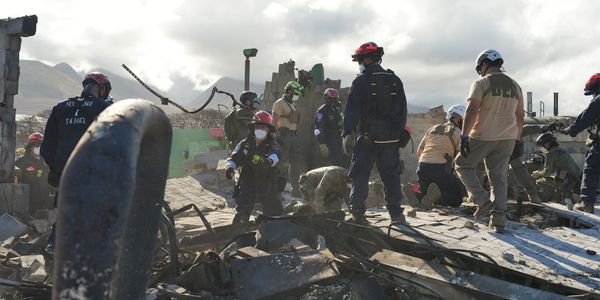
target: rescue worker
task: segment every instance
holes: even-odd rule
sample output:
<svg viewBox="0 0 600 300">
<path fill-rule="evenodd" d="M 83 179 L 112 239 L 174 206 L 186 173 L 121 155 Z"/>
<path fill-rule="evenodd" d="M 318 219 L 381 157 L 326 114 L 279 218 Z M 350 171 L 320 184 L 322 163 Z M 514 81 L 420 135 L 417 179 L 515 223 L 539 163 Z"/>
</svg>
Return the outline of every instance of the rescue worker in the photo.
<svg viewBox="0 0 600 300">
<path fill-rule="evenodd" d="M 40 133 L 34 133 L 28 136 L 28 137 L 24 155 L 15 162 L 15 167 L 20 169 L 19 183 L 28 184 L 30 197 L 29 208 L 29 212 L 34 212 L 37 210 L 48 209 L 50 206 L 50 194 L 52 189 L 47 181 L 49 169 L 40 155 L 40 146 L 43 140 L 43 135 Z"/>
<path fill-rule="evenodd" d="M 470 200 L 478 206 L 474 216 L 478 218 L 486 217 L 492 208 L 489 224 L 496 232 L 501 233 L 505 231 L 505 225 L 507 201 L 507 181 L 509 160 L 517 140 L 521 140 L 524 118 L 522 90 L 518 83 L 503 73 L 503 58 L 498 51 L 491 49 L 481 52 L 476 61 L 476 71 L 482 77 L 473 83 L 467 100 L 468 104 L 463 123 L 460 146 L 460 153 L 456 159 L 456 170 L 461 180 L 467 189 Z M 494 202 L 492 203 L 487 193 L 476 174 L 476 169 L 483 159 L 488 169 Z"/>
<path fill-rule="evenodd" d="M 272 109 L 273 122 L 277 129 L 282 151 L 281 155 L 282 159 L 279 165 L 280 175 L 278 179 L 279 191 L 283 192 L 288 181 L 292 184 L 292 196 L 297 197 L 301 195 L 299 188 L 298 180 L 300 175 L 299 156 L 300 145 L 297 130 L 300 119 L 300 116 L 295 104 L 299 99 L 304 89 L 302 85 L 295 81 L 291 81 L 286 84 L 283 97 L 274 102 Z"/>
<path fill-rule="evenodd" d="M 312 206 L 317 214 L 340 210 L 343 203 L 345 203 L 347 198 L 350 193 L 350 188 L 348 186 L 351 182 L 346 169 L 338 166 L 327 166 L 312 170 L 300 176 L 299 183 L 305 201 Z"/>
<path fill-rule="evenodd" d="M 226 164 L 226 177 L 232 180 L 236 169 L 241 169 L 239 181 L 239 194 L 236 198 L 236 214 L 233 220 L 233 224 L 248 222 L 255 203 L 259 201 L 262 205 L 263 214 L 269 216 L 279 215 L 283 213 L 283 207 L 277 196 L 276 178 L 278 173 L 276 167 L 281 157 L 281 150 L 279 145 L 275 141 L 271 133 L 275 130 L 272 124 L 272 117 L 268 112 L 262 111 L 258 111 L 254 116 L 254 120 L 250 123 L 251 133 L 236 146 Z"/>
<path fill-rule="evenodd" d="M 542 203 L 535 180 L 531 175 L 523 162 L 523 157 L 524 145 L 522 141 L 517 141 L 511 155 L 509 163 L 510 167 L 513 171 L 516 182 L 524 187 L 528 199 L 531 203 L 540 204 Z M 530 125 L 523 125 L 522 137 L 543 133 L 550 131 L 556 131 L 558 124 L 554 123 L 542 126 Z"/>
<path fill-rule="evenodd" d="M 407 105 L 402 81 L 391 70 L 382 68 L 380 64 L 384 53 L 383 49 L 371 41 L 360 46 L 352 56 L 353 60 L 358 63 L 360 73 L 353 82 L 350 91 L 344 114 L 343 142 L 345 151 L 349 154 L 351 146 L 355 144 L 348 176 L 352 179 L 352 188 L 350 196 L 351 211 L 355 222 L 362 224 L 369 224 L 364 215 L 366 210 L 365 201 L 368 194 L 368 183 L 372 167 L 375 163 L 384 186 L 384 197 L 392 222 L 406 222 L 401 206 L 402 196 L 400 180 L 401 167 L 399 149 L 401 140 L 405 139 L 405 130 L 407 110 Z"/>
<path fill-rule="evenodd" d="M 83 90 L 80 96 L 67 99 L 54 106 L 46 124 L 43 141 L 41 145 L 40 152 L 50 170 L 48 177 L 48 183 L 54 187 L 58 187 L 63 170 L 67 161 L 78 142 L 88 128 L 100 113 L 110 105 L 106 100 L 111 90 L 111 85 L 109 80 L 103 73 L 93 72 L 86 75 L 82 83 Z M 55 226 L 53 225 L 51 232 L 48 238 L 49 242 L 47 249 L 47 254 L 53 255 L 54 243 Z M 58 196 L 57 192 L 54 202 L 54 206 L 56 207 Z"/>
<path fill-rule="evenodd" d="M 593 97 L 587 108 L 579 115 L 572 125 L 562 131 L 564 133 L 574 137 L 581 132 L 588 129 L 590 133 L 589 139 L 591 140 L 591 148 L 587 153 L 585 159 L 581 188 L 581 197 L 582 203 L 576 205 L 576 209 L 594 214 L 594 207 L 596 200 L 596 192 L 598 188 L 600 179 L 600 146 L 598 143 L 598 128 L 600 121 L 600 73 L 596 73 L 589 78 L 584 87 L 584 95 Z"/>
<path fill-rule="evenodd" d="M 451 206 L 456 207 L 460 206 L 462 202 L 463 194 L 460 180 L 455 176 L 453 163 L 455 157 L 458 153 L 458 147 L 460 140 L 460 131 L 462 126 L 463 118 L 466 108 L 462 105 L 454 105 L 449 108 L 446 116 L 447 122 L 433 126 L 426 132 L 418 148 L 417 153 L 418 162 L 417 173 L 420 192 L 416 197 L 411 187 L 406 184 L 404 190 L 410 202 L 415 203 L 414 198 L 420 200 L 419 206 L 426 210 L 430 210 L 434 204 L 445 206 Z"/>
<path fill-rule="evenodd" d="M 260 101 L 256 93 L 249 91 L 243 91 L 240 95 L 241 106 L 231 111 L 225 118 L 224 127 L 224 131 L 230 151 L 233 151 L 237 144 L 249 134 L 248 124 L 253 120 L 253 116 L 257 109 L 260 105 Z"/>
<path fill-rule="evenodd" d="M 537 170 L 532 173 L 532 177 L 536 179 L 539 185 L 550 188 L 553 193 L 558 192 L 570 198 L 570 203 L 566 203 L 571 210 L 573 202 L 579 202 L 573 198 L 572 193 L 580 184 L 581 171 L 577 164 L 568 152 L 564 148 L 560 147 L 555 136 L 550 132 L 546 132 L 538 137 L 536 141 L 536 145 L 542 148 L 542 152 L 545 153 L 544 166 L 541 170 Z"/>
<path fill-rule="evenodd" d="M 320 152 L 322 156 L 328 158 L 327 164 L 332 165 L 343 166 L 342 139 L 341 137 L 342 121 L 343 116 L 340 110 L 340 105 L 339 94 L 337 90 L 333 88 L 329 88 L 324 91 L 323 97 L 326 102 L 317 110 L 315 118 L 315 127 L 314 134 L 319 142 Z"/>
</svg>

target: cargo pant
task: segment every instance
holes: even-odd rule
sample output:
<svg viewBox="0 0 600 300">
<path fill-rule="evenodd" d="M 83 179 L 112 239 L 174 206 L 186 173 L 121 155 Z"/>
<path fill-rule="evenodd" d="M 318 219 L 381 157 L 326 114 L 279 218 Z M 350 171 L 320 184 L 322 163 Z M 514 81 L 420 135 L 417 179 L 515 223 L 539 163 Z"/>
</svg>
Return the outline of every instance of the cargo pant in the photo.
<svg viewBox="0 0 600 300">
<path fill-rule="evenodd" d="M 285 188 L 286 183 L 289 181 L 292 187 L 292 191 L 299 192 L 299 186 L 298 181 L 299 177 L 302 173 L 299 163 L 300 157 L 299 151 L 301 146 L 296 131 L 293 131 L 286 128 L 279 128 L 281 148 L 281 158 L 277 166 L 279 172 L 278 181 L 279 191 L 282 192 Z"/>
<path fill-rule="evenodd" d="M 276 189 L 275 178 L 278 172 L 274 169 L 273 172 L 266 172 L 259 174 L 253 174 L 242 180 L 240 184 L 240 192 L 236 200 L 236 210 L 237 212 L 233 220 L 233 224 L 243 223 L 248 221 L 256 203 L 261 203 L 262 209 L 262 214 L 266 216 L 275 216 L 283 214 L 283 207 Z"/>
<path fill-rule="evenodd" d="M 591 149 L 587 153 L 585 159 L 583 172 L 583 176 L 581 186 L 581 200 L 587 205 L 594 205 L 596 201 L 596 190 L 598 189 L 600 177 L 600 147 L 598 144 L 594 144 Z"/>
<path fill-rule="evenodd" d="M 400 163 L 399 142 L 385 143 L 374 143 L 361 136 L 357 140 L 354 150 L 349 172 L 349 177 L 353 179 L 350 200 L 351 209 L 358 213 L 364 213 L 366 209 L 365 201 L 368 195 L 369 188 L 368 184 L 372 169 L 374 164 L 376 164 L 384 187 L 384 198 L 387 203 L 387 208 L 392 219 L 403 214 L 403 210 L 401 207 L 402 196 L 400 178 L 401 170 Z"/>
<path fill-rule="evenodd" d="M 509 160 L 514 148 L 515 140 L 486 141 L 470 140 L 470 152 L 466 158 L 460 154 L 456 157 L 456 170 L 460 179 L 466 187 L 469 197 L 479 206 L 484 205 L 491 200 L 477 175 L 476 169 L 483 159 L 485 161 L 488 170 L 492 188 L 493 207 L 490 222 L 495 226 L 500 226 L 504 225 L 507 205 L 507 187 Z"/>
<path fill-rule="evenodd" d="M 513 171 L 518 183 L 520 183 L 525 189 L 528 195 L 535 196 L 533 195 L 538 195 L 537 187 L 535 181 L 528 172 L 527 168 L 526 168 L 521 159 L 522 159 L 520 156 L 510 160 L 510 166 Z"/>
</svg>

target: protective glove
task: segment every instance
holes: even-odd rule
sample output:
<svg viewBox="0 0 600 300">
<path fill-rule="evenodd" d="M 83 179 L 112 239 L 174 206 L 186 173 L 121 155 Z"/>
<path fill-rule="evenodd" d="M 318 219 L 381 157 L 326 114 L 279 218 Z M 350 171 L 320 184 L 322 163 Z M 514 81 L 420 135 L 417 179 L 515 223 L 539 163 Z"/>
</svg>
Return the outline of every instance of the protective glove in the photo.
<svg viewBox="0 0 600 300">
<path fill-rule="evenodd" d="M 555 131 L 557 132 L 565 135 L 569 135 L 570 127 L 570 126 L 566 128 L 562 127 L 560 127 Z"/>
<path fill-rule="evenodd" d="M 329 151 L 326 145 L 324 144 L 320 144 L 319 147 L 320 153 L 322 157 L 328 157 L 329 153 Z"/>
<path fill-rule="evenodd" d="M 522 156 L 523 156 L 524 150 L 524 145 L 522 141 L 516 141 L 513 151 L 510 158 L 511 161 Z"/>
<path fill-rule="evenodd" d="M 343 142 L 344 152 L 348 155 L 352 155 L 353 151 L 355 146 L 356 140 L 355 134 L 351 133 L 352 134 L 348 134 L 343 137 Z"/>
<path fill-rule="evenodd" d="M 233 167 L 229 167 L 228 169 L 227 167 L 225 174 L 226 174 L 226 178 L 230 180 L 232 180 L 234 177 L 235 169 Z"/>
<path fill-rule="evenodd" d="M 460 138 L 461 139 L 460 144 L 460 151 L 461 155 L 465 158 L 467 158 L 468 154 L 470 153 L 469 136 L 465 135 L 461 135 Z"/>
<path fill-rule="evenodd" d="M 553 132 L 557 131 L 557 127 L 558 127 L 556 123 L 552 123 L 547 125 L 542 126 L 542 131 L 546 132 L 550 131 Z"/>
</svg>

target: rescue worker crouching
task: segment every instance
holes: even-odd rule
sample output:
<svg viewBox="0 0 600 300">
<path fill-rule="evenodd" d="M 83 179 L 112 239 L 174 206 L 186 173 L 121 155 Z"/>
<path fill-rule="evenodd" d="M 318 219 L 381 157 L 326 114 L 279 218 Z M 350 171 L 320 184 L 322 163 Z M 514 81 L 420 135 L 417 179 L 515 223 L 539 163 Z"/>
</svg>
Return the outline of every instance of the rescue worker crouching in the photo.
<svg viewBox="0 0 600 300">
<path fill-rule="evenodd" d="M 254 114 L 260 105 L 260 102 L 256 93 L 249 91 L 245 91 L 240 94 L 241 106 L 232 110 L 225 118 L 224 129 L 225 134 L 230 151 L 233 151 L 239 142 L 249 134 L 248 127 L 249 123 L 252 122 Z"/>
<path fill-rule="evenodd" d="M 574 202 L 579 202 L 579 199 L 575 199 L 572 194 L 574 190 L 579 190 L 581 171 L 577 164 L 568 152 L 564 148 L 560 147 L 555 137 L 550 131 L 539 136 L 536 141 L 536 145 L 542 148 L 545 157 L 544 162 L 544 167 L 540 170 L 532 172 L 532 177 L 536 179 L 537 184 L 550 190 L 554 195 L 557 191 L 560 197 L 559 201 L 563 200 L 562 196 L 567 196 L 570 200 L 566 205 L 572 210 Z"/>
<path fill-rule="evenodd" d="M 460 141 L 460 132 L 462 125 L 463 118 L 466 108 L 461 105 L 454 105 L 448 109 L 447 116 L 447 122 L 433 126 L 426 132 L 417 150 L 418 166 L 417 171 L 420 193 L 416 195 L 413 190 L 409 185 L 404 185 L 404 191 L 413 207 L 420 207 L 426 210 L 430 210 L 434 204 L 445 206 L 452 206 L 457 207 L 461 205 L 463 196 L 462 184 L 455 174 L 453 165 L 454 159 L 459 150 L 458 145 Z"/>
<path fill-rule="evenodd" d="M 344 116 L 343 142 L 345 151 L 349 154 L 354 143 L 349 175 L 352 180 L 352 188 L 350 196 L 351 211 L 355 222 L 361 224 L 369 224 L 364 215 L 366 211 L 365 201 L 368 195 L 369 188 L 368 183 L 372 168 L 375 163 L 384 186 L 384 197 L 392 222 L 406 222 L 401 206 L 402 196 L 400 177 L 401 170 L 400 157 L 400 142 L 405 140 L 407 133 L 405 129 L 407 110 L 407 105 L 402 81 L 390 70 L 383 69 L 380 64 L 383 56 L 383 49 L 370 41 L 360 46 L 352 56 L 353 60 L 358 63 L 360 73 L 353 82 L 349 94 Z"/>
<path fill-rule="evenodd" d="M 348 186 L 351 182 L 346 169 L 338 166 L 327 166 L 312 170 L 300 176 L 299 183 L 301 185 L 300 189 L 307 204 L 311 205 L 317 214 L 340 210 L 343 203 L 347 202 L 347 198 L 351 192 Z"/>
<path fill-rule="evenodd" d="M 30 193 L 29 211 L 33 213 L 37 210 L 47 209 L 51 207 L 50 194 L 52 190 L 51 186 L 47 182 L 49 169 L 40 155 L 40 146 L 43 140 L 43 135 L 40 133 L 34 133 L 28 136 L 28 137 L 24 155 L 15 162 L 15 167 L 20 169 L 19 183 L 28 184 Z"/>
<path fill-rule="evenodd" d="M 600 183 L 600 147 L 598 137 L 598 127 L 600 124 L 600 73 L 596 73 L 589 78 L 584 87 L 584 95 L 592 95 L 593 97 L 588 106 L 577 118 L 571 126 L 561 131 L 561 132 L 574 137 L 581 132 L 589 128 L 591 144 L 591 148 L 587 153 L 585 158 L 584 167 L 581 185 L 581 197 L 582 203 L 576 205 L 576 209 L 593 214 L 595 210 L 594 206 L 596 201 L 596 192 Z M 595 128 L 595 132 L 591 131 Z"/>
<path fill-rule="evenodd" d="M 277 165 L 280 173 L 278 179 L 278 188 L 280 193 L 283 192 L 288 181 L 292 184 L 292 196 L 298 197 L 301 195 L 297 181 L 301 173 L 299 163 L 300 151 L 300 142 L 297 134 L 297 130 L 300 119 L 300 115 L 295 104 L 300 98 L 303 92 L 304 88 L 301 84 L 295 81 L 291 81 L 286 84 L 283 97 L 274 102 L 272 109 L 273 123 L 276 128 L 281 145 L 282 157 L 282 161 Z"/>
<path fill-rule="evenodd" d="M 343 166 L 344 163 L 342 149 L 342 139 L 341 135 L 343 118 L 340 110 L 340 106 L 339 94 L 337 90 L 333 88 L 329 88 L 324 91 L 323 97 L 325 102 L 317 111 L 315 117 L 315 127 L 314 134 L 317 138 L 319 144 L 321 156 L 327 159 L 328 166 L 329 165 Z"/>
<path fill-rule="evenodd" d="M 272 117 L 268 112 L 260 111 L 254 115 L 254 120 L 250 123 L 251 133 L 237 144 L 226 164 L 226 175 L 229 180 L 234 178 L 235 169 L 241 169 L 238 181 L 239 189 L 239 194 L 236 198 L 236 214 L 233 220 L 233 224 L 248 222 L 254 206 L 257 201 L 262 204 L 263 214 L 269 216 L 279 215 L 283 213 L 283 208 L 278 196 L 276 181 L 278 173 L 276 166 L 281 158 L 281 151 L 280 146 L 276 143 L 271 134 L 275 129 L 272 124 Z"/>
</svg>

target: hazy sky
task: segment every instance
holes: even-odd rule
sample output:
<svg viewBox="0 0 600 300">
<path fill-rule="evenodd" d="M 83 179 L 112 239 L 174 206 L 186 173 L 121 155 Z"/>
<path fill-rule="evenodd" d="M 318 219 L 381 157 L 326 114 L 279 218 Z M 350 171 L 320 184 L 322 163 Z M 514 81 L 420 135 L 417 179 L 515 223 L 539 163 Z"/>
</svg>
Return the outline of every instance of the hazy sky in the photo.
<svg viewBox="0 0 600 300">
<path fill-rule="evenodd" d="M 595 72 L 600 72 L 600 24 L 597 20 L 600 9 L 600 1 L 432 1 L 378 1 L 298 0 L 276 1 L 140 0 L 100 1 L 0 0 L 1 17 L 37 14 L 39 19 L 37 35 L 22 42 L 22 58 L 39 60 L 50 63 L 67 62 L 79 70 L 89 70 L 99 66 L 119 72 L 121 63 L 126 63 L 153 84 L 178 96 L 183 96 L 195 89 L 202 90 L 222 75 L 243 79 L 243 57 L 240 50 L 247 47 L 259 48 L 258 56 L 252 60 L 252 82 L 265 82 L 280 63 L 294 58 L 299 68 L 309 69 L 314 63 L 324 63 L 327 77 L 342 79 L 343 86 L 348 86 L 357 72 L 357 65 L 350 60 L 350 53 L 364 41 L 375 41 L 386 50 L 382 66 L 392 69 L 403 79 L 409 102 L 421 106 L 449 105 L 464 101 L 471 82 L 478 77 L 474 70 L 474 59 L 485 48 L 495 48 L 504 55 L 506 72 L 519 82 L 525 91 L 533 91 L 536 111 L 538 99 L 546 102 L 547 114 L 551 113 L 553 91 L 561 93 L 561 113 L 575 114 L 585 107 L 589 99 L 582 92 L 584 82 Z"/>
</svg>

